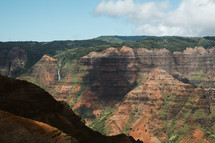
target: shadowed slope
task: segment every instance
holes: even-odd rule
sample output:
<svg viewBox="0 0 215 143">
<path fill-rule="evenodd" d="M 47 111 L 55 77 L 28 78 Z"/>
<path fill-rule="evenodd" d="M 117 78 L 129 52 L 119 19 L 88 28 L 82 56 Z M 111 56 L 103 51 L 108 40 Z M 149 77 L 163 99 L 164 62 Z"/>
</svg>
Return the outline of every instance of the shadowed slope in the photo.
<svg viewBox="0 0 215 143">
<path fill-rule="evenodd" d="M 108 143 L 130 143 L 135 142 L 133 138 L 130 138 L 124 135 L 121 135 L 113 137 L 107 137 L 102 135 L 98 132 L 92 130 L 87 127 L 81 122 L 79 117 L 75 115 L 73 111 L 66 105 L 62 103 L 58 102 L 48 93 L 44 90 L 35 85 L 27 82 L 8 78 L 0 76 L 0 109 L 14 114 L 20 116 L 43 122 L 55 127 L 70 135 L 76 139 L 81 143 L 87 142 L 91 143 L 97 143 L 101 142 Z"/>
</svg>

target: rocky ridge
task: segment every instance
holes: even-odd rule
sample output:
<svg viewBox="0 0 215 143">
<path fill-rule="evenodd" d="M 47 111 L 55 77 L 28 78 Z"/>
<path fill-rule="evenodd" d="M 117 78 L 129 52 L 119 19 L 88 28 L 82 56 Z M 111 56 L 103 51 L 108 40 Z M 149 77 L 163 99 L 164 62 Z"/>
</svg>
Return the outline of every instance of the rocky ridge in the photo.
<svg viewBox="0 0 215 143">
<path fill-rule="evenodd" d="M 18 77 L 18 79 L 21 79 L 29 81 L 35 84 L 39 85 L 49 91 L 53 88 L 55 83 L 56 83 L 57 79 L 57 74 L 58 60 L 51 57 L 47 55 L 44 55 L 28 72 L 23 74 Z"/>
<path fill-rule="evenodd" d="M 0 111 L 0 142 L 8 143 L 11 142 L 15 143 L 15 142 L 19 143 L 18 142 L 45 143 L 78 143 L 77 140 L 69 136 L 56 128 L 50 126 L 41 122 L 35 121 L 21 117 L 13 115 L 4 111 Z"/>
<path fill-rule="evenodd" d="M 206 103 L 209 101 L 205 96 L 205 91 L 199 88 L 195 89 L 189 84 L 185 84 L 175 79 L 165 71 L 161 69 L 157 68 L 152 71 L 149 75 L 146 81 L 145 81 L 138 87 L 129 92 L 122 101 L 113 108 L 117 108 L 116 112 L 112 115 L 105 121 L 106 127 L 110 135 L 121 133 L 126 133 L 132 136 L 136 139 L 140 139 L 144 142 L 150 143 L 163 141 L 166 142 L 172 141 L 175 142 L 179 142 L 191 140 L 194 142 L 212 142 L 213 138 L 208 138 L 208 136 L 212 136 L 215 131 L 213 127 L 207 125 L 213 125 L 215 121 L 215 116 L 210 110 L 211 104 Z M 212 129 L 212 133 L 206 137 L 205 127 Z M 195 136 L 196 132 L 200 132 L 201 136 Z M 200 114 L 204 114 L 205 118 L 204 116 L 199 117 Z"/>
<path fill-rule="evenodd" d="M 173 75 L 175 75 L 179 74 L 184 77 L 188 79 L 193 83 L 197 85 L 210 86 L 208 87 L 214 86 L 214 64 L 215 66 L 214 59 L 214 55 L 215 49 L 213 48 L 207 50 L 202 47 L 197 47 L 193 48 L 188 48 L 182 52 L 175 52 L 171 53 L 171 52 L 165 49 L 157 50 L 137 49 L 137 54 L 142 64 L 150 65 L 153 66 L 157 66 L 165 70 L 169 73 Z"/>
<path fill-rule="evenodd" d="M 114 97 L 117 100 L 121 98 L 134 87 L 138 78 L 138 73 L 149 73 L 156 67 L 160 67 L 178 79 L 184 82 L 191 83 L 198 86 L 214 87 L 215 83 L 214 70 L 215 63 L 214 62 L 214 48 L 207 50 L 201 47 L 189 48 L 182 52 L 176 52 L 172 53 L 168 50 L 164 49 L 150 50 L 142 48 L 136 49 L 132 49 L 128 47 L 123 47 L 119 50 L 115 48 L 110 48 L 101 52 L 92 52 L 82 58 L 80 62 L 73 62 L 77 65 L 71 65 L 69 74 L 62 68 L 60 74 L 63 73 L 62 79 L 58 82 L 59 61 L 46 55 L 41 58 L 28 72 L 21 75 L 17 78 L 30 81 L 44 88 L 52 94 L 57 100 L 66 100 L 73 101 L 67 98 L 73 98 L 73 94 L 74 94 L 81 89 L 82 84 L 91 86 L 89 90 L 98 96 L 104 96 L 100 99 L 108 98 L 111 96 L 112 101 Z M 82 69 L 80 71 L 80 65 Z"/>
<path fill-rule="evenodd" d="M 79 117 L 71 110 L 67 104 L 56 101 L 51 95 L 44 90 L 33 84 L 23 81 L 12 79 L 6 77 L 0 76 L 0 110 L 6 111 L 21 117 L 27 118 L 45 123 L 57 128 L 66 133 L 77 140 L 78 142 L 83 143 L 87 142 L 92 143 L 98 143 L 102 142 L 107 143 L 111 142 L 112 143 L 123 143 L 121 142 L 129 143 L 136 142 L 132 137 L 128 137 L 124 135 L 119 135 L 111 137 L 104 136 L 99 133 L 92 130 L 87 127 L 81 122 Z"/>
<path fill-rule="evenodd" d="M 78 65 L 72 65 L 71 71 L 76 71 L 64 76 L 61 81 L 61 85 L 55 84 L 53 90 L 48 90 L 54 93 L 58 90 L 64 89 L 60 95 L 54 94 L 56 99 L 62 99 L 67 101 L 73 109 L 82 113 L 87 113 L 86 120 L 92 113 L 95 117 L 86 123 L 92 128 L 100 131 L 104 134 L 113 135 L 120 133 L 125 133 L 133 136 L 146 142 L 173 141 L 185 141 L 192 140 L 195 142 L 203 141 L 207 142 L 213 141 L 214 127 L 210 127 L 214 122 L 214 93 L 213 88 L 206 90 L 202 88 L 196 88 L 189 84 L 182 83 L 192 83 L 199 86 L 214 87 L 214 75 L 213 70 L 214 62 L 214 48 L 206 50 L 201 47 L 189 48 L 182 52 L 176 52 L 172 53 L 165 49 L 156 50 L 140 49 L 132 49 L 128 47 L 124 47 L 120 49 L 114 48 L 110 48 L 101 52 L 92 52 L 82 58 Z M 79 65 L 83 70 L 76 70 Z M 180 80 L 184 82 L 177 81 L 174 77 Z M 76 74 L 80 71 L 83 74 Z M 200 133 L 201 137 L 198 136 Z"/>
<path fill-rule="evenodd" d="M 128 47 L 122 47 L 119 51 L 115 48 L 110 48 L 101 52 L 92 52 L 86 56 L 85 56 L 81 59 L 81 63 L 83 63 L 86 67 L 86 71 L 89 73 L 85 76 L 88 77 L 93 77 L 92 81 L 94 81 L 92 84 L 91 89 L 101 96 L 102 96 L 101 100 L 102 99 L 111 97 L 111 100 L 118 97 L 120 98 L 124 96 L 131 88 L 135 81 L 137 77 L 138 67 L 137 63 L 137 59 L 134 53 L 133 49 L 132 49 Z"/>
</svg>

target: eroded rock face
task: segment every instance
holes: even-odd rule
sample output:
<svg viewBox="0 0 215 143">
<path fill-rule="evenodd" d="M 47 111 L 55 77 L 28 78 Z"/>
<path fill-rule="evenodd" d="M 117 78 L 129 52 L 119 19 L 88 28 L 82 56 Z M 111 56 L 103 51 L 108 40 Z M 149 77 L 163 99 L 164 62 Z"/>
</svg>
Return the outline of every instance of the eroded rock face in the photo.
<svg viewBox="0 0 215 143">
<path fill-rule="evenodd" d="M 166 49 L 160 49 L 150 50 L 142 48 L 136 50 L 126 47 L 122 47 L 119 51 L 114 48 L 110 48 L 104 51 L 100 52 L 93 52 L 86 56 L 82 58 L 82 62 L 88 67 L 88 71 L 91 71 L 97 75 L 100 79 L 106 83 L 110 83 L 113 87 L 118 84 L 122 86 L 121 90 L 124 94 L 128 91 L 128 87 L 132 85 L 136 79 L 136 73 L 140 71 L 143 72 L 151 72 L 153 68 L 158 67 L 163 69 L 172 75 L 180 79 L 185 80 L 189 79 L 192 83 L 198 85 L 202 84 L 206 86 L 211 87 L 215 86 L 214 79 L 215 81 L 215 75 L 214 71 L 215 65 L 214 60 L 215 62 L 215 50 L 214 48 L 206 50 L 202 47 L 188 48 L 182 52 L 175 52 L 173 53 Z M 100 86 L 96 88 L 107 87 L 110 86 L 99 82 L 99 83 L 95 84 Z M 113 93 L 119 93 L 115 92 Z"/>
<path fill-rule="evenodd" d="M 79 75 L 76 69 L 77 73 L 65 75 L 66 78 L 59 85 L 55 83 L 55 87 L 48 88 L 52 93 L 57 92 L 61 93 L 58 97 L 57 93 L 55 98 L 64 100 L 68 98 L 68 103 L 72 103 L 73 109 L 80 109 L 93 108 L 89 113 L 96 115 L 98 121 L 104 117 L 108 118 L 105 123 L 106 134 L 115 135 L 121 133 L 126 133 L 146 142 L 173 141 L 187 141 L 191 139 L 195 142 L 200 141 L 196 137 L 197 134 L 201 133 L 201 139 L 206 141 L 210 140 L 202 127 L 213 129 L 210 125 L 213 125 L 215 119 L 213 115 L 214 107 L 214 93 L 213 89 L 205 90 L 201 88 L 195 88 L 189 84 L 184 84 L 190 82 L 187 78 L 191 80 L 199 80 L 194 78 L 200 78 L 201 81 L 213 83 L 214 74 L 213 70 L 215 53 L 214 49 L 206 50 L 200 47 L 192 49 L 189 48 L 182 52 L 176 52 L 172 53 L 166 49 L 156 50 L 139 49 L 135 50 L 127 47 L 124 47 L 119 50 L 115 48 L 110 48 L 101 52 L 93 52 L 85 56 L 81 60 L 83 73 Z M 57 82 L 57 69 L 52 67 L 57 67 L 57 61 L 53 60 L 43 60 L 42 57 L 40 65 L 48 65 L 52 70 L 36 70 L 40 68 L 35 68 L 35 73 L 43 71 L 48 71 L 54 75 Z M 148 76 L 148 78 L 142 83 L 138 87 L 134 88 L 135 82 L 139 80 L 139 74 L 143 77 Z M 111 115 L 105 108 L 111 109 Z M 42 74 L 43 79 L 53 79 L 55 78 L 45 78 Z M 172 75 L 183 82 L 176 80 Z M 82 85 L 87 85 L 84 90 Z M 42 82 L 48 85 L 49 82 Z M 193 124 L 201 125 L 201 127 L 194 125 Z M 123 99 L 123 102 L 119 101 L 119 99 Z M 75 86 L 72 85 L 76 82 Z M 71 68 L 72 70 L 77 68 Z M 119 103 L 115 105 L 118 101 Z M 83 106 L 86 108 L 81 108 Z"/>
<path fill-rule="evenodd" d="M 0 74 L 3 75 L 11 77 L 14 77 L 20 74 L 24 68 L 26 64 L 27 60 L 27 53 L 23 50 L 17 47 L 13 47 L 9 52 L 6 50 L 1 50 L 0 53 Z"/>
<path fill-rule="evenodd" d="M 35 84 L 39 85 L 49 91 L 51 91 L 51 89 L 53 89 L 58 77 L 57 73 L 58 63 L 57 59 L 55 59 L 47 55 L 44 55 L 34 66 L 29 69 L 27 73 L 25 73 L 18 77 L 20 79 L 27 80 Z"/>
<path fill-rule="evenodd" d="M 214 87 L 215 85 L 214 79 L 215 79 L 214 67 L 215 65 L 215 59 L 214 55 L 215 53 L 215 49 L 213 48 L 206 50 L 202 47 L 196 47 L 194 48 L 188 48 L 182 52 L 176 52 L 172 53 L 169 51 L 165 49 L 157 50 L 149 50 L 141 48 L 137 50 L 138 59 L 139 57 L 141 64 L 145 65 L 146 66 L 141 69 L 144 71 L 148 71 L 152 70 L 148 67 L 159 67 L 165 70 L 169 73 L 176 76 L 180 75 L 181 77 L 189 79 L 193 84 L 198 85 L 203 85 L 207 87 Z"/>
<path fill-rule="evenodd" d="M 77 140 L 78 142 L 83 143 L 89 142 L 90 143 L 102 143 L 100 142 L 109 143 L 133 143 L 136 141 L 132 137 L 128 137 L 124 135 L 122 135 L 111 137 L 104 136 L 99 133 L 94 131 L 87 127 L 81 122 L 79 117 L 71 110 L 69 106 L 64 103 L 56 101 L 49 93 L 35 85 L 27 82 L 13 79 L 6 77 L 0 76 L 0 110 L 6 111 L 16 115 L 38 121 L 46 123 L 61 130 Z"/>
<path fill-rule="evenodd" d="M 176 52 L 172 53 L 169 51 L 165 49 L 155 50 L 150 50 L 141 48 L 137 50 L 137 54 L 142 64 L 151 65 L 157 66 L 165 70 L 169 73 L 171 74 L 175 72 L 178 72 L 182 74 L 187 75 L 194 72 L 198 72 L 201 70 L 203 70 L 208 73 L 212 73 L 212 72 L 214 68 L 214 48 L 207 50 L 206 50 L 202 47 L 197 47 L 193 48 L 188 48 L 182 52 Z"/>
<path fill-rule="evenodd" d="M 214 55 L 213 53 L 215 52 L 214 49 L 206 50 L 202 47 L 197 47 L 193 48 L 188 48 L 182 52 L 175 52 L 173 53 L 175 59 L 178 72 L 182 73 L 183 74 L 189 74 L 193 72 L 198 72 L 202 70 L 203 70 L 207 73 L 214 73 L 212 72 L 214 69 Z"/>
<path fill-rule="evenodd" d="M 176 52 L 172 53 L 165 49 L 150 50 L 142 48 L 136 49 L 132 49 L 128 47 L 123 47 L 119 50 L 113 47 L 100 52 L 92 52 L 82 58 L 80 62 L 71 63 L 71 67 L 65 70 L 72 70 L 67 72 L 63 69 L 59 68 L 59 61 L 49 56 L 45 55 L 26 73 L 20 76 L 19 79 L 24 79 L 34 83 L 44 88 L 52 94 L 58 100 L 62 100 L 75 101 L 73 95 L 81 89 L 83 89 L 82 85 L 89 87 L 84 93 L 84 97 L 92 101 L 79 101 L 89 103 L 98 100 L 115 101 L 120 99 L 134 87 L 138 78 L 138 73 L 149 73 L 156 67 L 162 68 L 181 81 L 194 84 L 198 86 L 214 87 L 215 83 L 214 66 L 215 66 L 214 59 L 215 52 L 214 48 L 207 50 L 201 47 L 189 48 L 182 52 Z M 76 64 L 82 65 L 81 70 L 77 68 Z M 62 79 L 59 81 L 59 72 Z"/>
<path fill-rule="evenodd" d="M 162 49 L 150 50 L 142 48 L 138 48 L 140 49 L 137 49 L 137 55 L 140 60 L 141 64 L 145 65 L 146 67 L 142 67 L 142 70 L 145 71 L 151 71 L 151 68 L 147 68 L 147 65 L 149 67 L 157 67 L 157 66 L 165 70 L 169 73 L 173 73 L 176 72 L 176 67 L 173 54 L 168 50 L 166 49 Z"/>
<path fill-rule="evenodd" d="M 97 95 L 102 97 L 102 99 L 106 98 L 108 101 L 108 98 L 113 99 L 115 98 L 118 99 L 122 98 L 124 94 L 126 94 L 131 88 L 135 81 L 137 77 L 137 73 L 139 69 L 138 67 L 138 63 L 135 55 L 133 49 L 132 49 L 128 47 L 122 47 L 119 51 L 115 48 L 110 48 L 101 52 L 93 52 L 85 56 L 81 59 L 81 62 L 87 67 L 88 75 L 85 76 L 86 80 L 88 80 L 93 83 L 92 84 L 91 90 L 95 92 L 96 92 Z"/>
<path fill-rule="evenodd" d="M 166 142 L 171 140 L 177 142 L 183 140 L 187 141 L 192 138 L 192 140 L 199 143 L 201 139 L 210 142 L 210 139 L 204 136 L 205 132 L 196 125 L 198 123 L 205 127 L 208 127 L 215 130 L 207 125 L 213 125 L 215 121 L 205 117 L 204 116 L 211 116 L 211 118 L 214 118 L 212 113 L 210 113 L 210 106 L 208 103 L 209 99 L 205 98 L 205 91 L 202 89 L 195 89 L 189 84 L 185 84 L 175 79 L 169 74 L 165 71 L 161 69 L 157 68 L 152 71 L 149 75 L 146 81 L 144 81 L 142 85 L 134 89 L 127 94 L 122 102 L 113 107 L 118 110 L 110 117 L 106 121 L 106 128 L 108 128 L 110 135 L 121 133 L 126 133 L 132 136 L 136 139 L 139 139 L 147 143 L 151 143 L 163 141 Z M 201 137 L 196 137 L 196 132 L 200 132 L 199 131 L 203 132 Z M 200 118 L 198 114 L 204 114 L 204 115 Z M 184 137 L 183 139 L 180 137 Z"/>
<path fill-rule="evenodd" d="M 28 119 L 10 114 L 10 113 L 0 110 L 0 142 L 8 143 L 11 142 L 24 142 L 39 143 L 37 142 L 44 143 L 78 143 L 77 140 L 69 136 L 56 128 L 50 126 L 50 125 L 40 122 Z"/>
</svg>

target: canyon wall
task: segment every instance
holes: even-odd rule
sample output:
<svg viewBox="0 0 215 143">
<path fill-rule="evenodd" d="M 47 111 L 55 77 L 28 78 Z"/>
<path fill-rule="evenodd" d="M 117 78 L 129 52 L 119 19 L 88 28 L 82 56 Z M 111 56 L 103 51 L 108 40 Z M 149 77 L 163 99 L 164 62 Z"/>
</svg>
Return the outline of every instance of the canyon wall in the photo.
<svg viewBox="0 0 215 143">
<path fill-rule="evenodd" d="M 35 85 L 26 81 L 21 81 L 6 77 L 0 76 L 0 115 L 7 117 L 11 115 L 15 122 L 20 122 L 20 128 L 18 128 L 16 123 L 12 124 L 13 122 L 10 117 L 8 118 L 8 122 L 12 122 L 10 128 L 15 128 L 10 130 L 15 132 L 16 128 L 20 130 L 26 127 L 27 123 L 29 130 L 27 131 L 19 132 L 21 137 L 17 134 L 16 134 L 18 138 L 22 139 L 23 138 L 28 139 L 37 134 L 42 129 L 47 129 L 46 131 L 44 130 L 44 135 L 46 132 L 49 136 L 48 127 L 53 130 L 53 136 L 50 141 L 57 139 L 61 139 L 69 142 L 65 136 L 61 131 L 62 131 L 72 137 L 80 143 L 87 143 L 85 142 L 94 143 L 135 143 L 136 141 L 131 137 L 124 135 L 123 134 L 111 137 L 112 136 L 105 136 L 87 127 L 80 119 L 70 108 L 65 102 L 59 102 L 54 99 L 49 93 Z M 1 125 L 5 121 L 4 118 L 0 118 L 0 126 L 3 127 L 8 127 L 5 125 Z M 5 111 L 13 114 L 17 116 L 14 116 L 4 112 Z M 32 134 L 28 136 L 25 135 L 31 132 L 32 130 Z M 55 136 L 54 132 L 59 131 Z M 41 136 L 41 140 L 43 139 L 41 134 L 38 134 Z M 47 125 L 46 124 L 53 126 L 54 128 Z M 50 138 L 46 135 L 46 139 Z M 17 117 L 19 116 L 24 117 L 24 118 Z M 63 136 L 56 136 L 60 134 Z M 39 124 L 42 126 L 40 129 Z M 35 119 L 37 121 L 31 121 Z M 39 130 L 33 130 L 37 128 Z M 44 122 L 40 124 L 39 122 Z M 58 128 L 59 130 L 55 129 Z M 1 141 L 1 134 L 0 139 Z"/>
<path fill-rule="evenodd" d="M 57 74 L 58 64 L 58 60 L 51 57 L 47 55 L 44 55 L 41 59 L 26 72 L 18 77 L 18 79 L 21 79 L 29 81 L 40 86 L 49 91 L 54 88 L 55 84 L 57 81 L 58 76 Z"/>
<path fill-rule="evenodd" d="M 27 53 L 23 50 L 18 47 L 15 47 L 10 50 L 0 50 L 0 74 L 3 75 L 11 77 L 14 77 L 20 74 L 23 70 L 24 69 L 27 62 Z"/>
<path fill-rule="evenodd" d="M 69 63 L 62 62 L 60 67 L 59 64 L 61 59 L 57 60 L 49 56 L 45 55 L 31 68 L 25 73 L 17 78 L 30 81 L 44 88 L 48 91 L 58 100 L 63 100 L 68 102 L 74 110 L 80 107 L 85 103 L 88 107 L 92 106 L 96 109 L 103 107 L 106 102 L 108 105 L 113 105 L 120 100 L 130 91 L 135 87 L 156 67 L 163 69 L 176 78 L 187 83 L 191 83 L 196 86 L 213 87 L 215 86 L 214 68 L 215 64 L 214 54 L 215 50 L 214 48 L 207 50 L 201 47 L 189 48 L 182 52 L 175 52 L 173 53 L 165 49 L 150 50 L 142 48 L 134 49 L 127 47 L 122 47 L 121 49 L 113 48 L 109 48 L 100 52 L 92 52 L 85 56 L 79 61 L 73 61 Z M 61 75 L 61 79 L 59 81 L 59 74 Z"/>
<path fill-rule="evenodd" d="M 192 142 L 209 142 L 210 138 L 206 137 L 206 133 L 204 128 L 212 129 L 212 132 L 214 132 L 214 126 L 209 126 L 215 124 L 215 117 L 212 111 L 210 110 L 214 110 L 214 107 L 210 101 L 211 96 L 207 96 L 205 90 L 200 88 L 195 89 L 192 85 L 183 83 L 177 80 L 165 71 L 161 69 L 156 68 L 149 74 L 147 79 L 139 86 L 135 88 L 127 94 L 121 102 L 113 107 L 117 109 L 105 122 L 105 127 L 109 134 L 112 135 L 120 133 L 126 133 L 132 136 L 136 139 L 140 139 L 144 142 L 151 143 L 158 143 L 162 141 L 165 142 L 171 141 L 174 142 L 180 142 L 192 140 Z M 199 136 L 195 136 L 196 132 L 200 132 L 202 134 Z"/>
<path fill-rule="evenodd" d="M 87 81 L 88 79 L 91 83 L 93 81 L 91 88 L 94 91 L 96 91 L 96 94 L 102 96 L 102 99 L 107 98 L 107 97 L 112 99 L 110 100 L 113 100 L 113 98 L 122 98 L 130 89 L 131 91 L 132 86 L 137 78 L 138 66 L 138 62 L 136 57 L 133 51 L 133 49 L 126 47 L 122 47 L 119 51 L 115 48 L 110 48 L 101 52 L 92 52 L 86 56 L 85 56 L 81 59 L 81 63 L 85 65 L 86 67 L 86 71 L 89 73 L 83 78 L 88 78 Z"/>
<path fill-rule="evenodd" d="M 215 54 L 215 49 L 213 48 L 206 50 L 202 47 L 197 47 L 193 48 L 188 48 L 182 52 L 175 52 L 171 53 L 171 52 L 165 49 L 156 50 L 138 49 L 137 50 L 137 56 L 140 60 L 141 64 L 149 66 L 154 66 L 159 67 L 165 70 L 172 75 L 179 78 L 185 79 L 185 78 L 189 79 L 191 83 L 198 86 L 213 87 L 215 86 L 215 74 L 214 70 L 215 66 L 215 59 L 214 52 Z M 144 69 L 145 71 L 145 67 L 141 67 Z"/>
<path fill-rule="evenodd" d="M 111 48 L 98 52 L 92 52 L 85 56 L 79 61 L 75 60 L 66 63 L 61 59 L 55 59 L 46 55 L 39 61 L 26 73 L 22 74 L 19 78 L 34 82 L 43 87 L 53 94 L 54 98 L 60 100 L 65 100 L 70 106 L 73 109 L 86 119 L 86 124 L 92 128 L 107 135 L 115 135 L 120 133 L 124 133 L 146 142 L 175 141 L 187 141 L 198 142 L 202 141 L 207 142 L 213 141 L 214 127 L 214 95 L 214 79 L 215 81 L 214 71 L 215 61 L 214 56 L 215 50 L 214 48 L 207 50 L 201 47 L 189 48 L 182 52 L 171 52 L 165 49 L 150 50 L 142 48 L 136 49 L 132 49 L 128 47 L 122 47 L 121 49 Z M 62 78 L 59 81 L 59 72 Z M 61 66 L 59 66 L 59 61 L 61 61 Z M 208 88 L 199 88 L 203 86 Z"/>
</svg>

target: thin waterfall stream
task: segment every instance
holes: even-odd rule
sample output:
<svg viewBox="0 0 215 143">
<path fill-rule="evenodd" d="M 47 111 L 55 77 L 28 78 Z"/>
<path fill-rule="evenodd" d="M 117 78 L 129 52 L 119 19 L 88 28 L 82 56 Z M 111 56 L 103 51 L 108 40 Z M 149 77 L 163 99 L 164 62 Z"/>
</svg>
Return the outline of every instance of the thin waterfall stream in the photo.
<svg viewBox="0 0 215 143">
<path fill-rule="evenodd" d="M 61 68 L 61 62 L 59 62 L 58 67 L 58 81 L 61 80 L 60 70 Z"/>
</svg>

